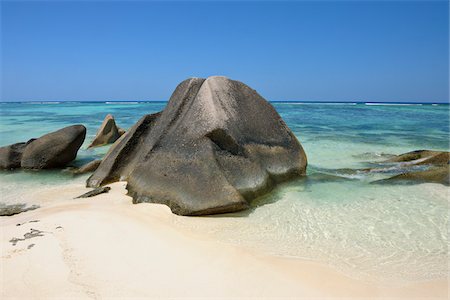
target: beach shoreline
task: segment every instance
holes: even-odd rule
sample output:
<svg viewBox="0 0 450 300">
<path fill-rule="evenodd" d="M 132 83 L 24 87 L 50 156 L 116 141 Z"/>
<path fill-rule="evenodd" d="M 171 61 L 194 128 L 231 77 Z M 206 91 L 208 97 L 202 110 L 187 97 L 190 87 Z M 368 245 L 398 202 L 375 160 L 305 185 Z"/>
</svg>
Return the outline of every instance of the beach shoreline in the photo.
<svg viewBox="0 0 450 300">
<path fill-rule="evenodd" d="M 125 181 L 111 184 L 112 189 L 109 193 L 86 199 L 72 199 L 87 190 L 78 183 L 53 188 L 41 193 L 37 197 L 50 197 L 58 200 L 47 204 L 39 209 L 0 219 L 2 231 L 2 260 L 1 299 L 27 298 L 40 299 L 53 297 L 64 298 L 71 297 L 101 299 L 117 297 L 124 298 L 134 297 L 167 298 L 203 297 L 214 298 L 245 298 L 249 297 L 266 298 L 290 297 L 295 298 L 331 297 L 358 298 L 376 297 L 393 298 L 426 298 L 447 299 L 447 280 L 433 280 L 400 285 L 390 285 L 364 282 L 347 276 L 326 265 L 295 258 L 284 258 L 216 241 L 209 236 L 172 226 L 173 216 L 167 206 L 155 204 L 133 205 L 130 197 L 126 196 Z"/>
</svg>

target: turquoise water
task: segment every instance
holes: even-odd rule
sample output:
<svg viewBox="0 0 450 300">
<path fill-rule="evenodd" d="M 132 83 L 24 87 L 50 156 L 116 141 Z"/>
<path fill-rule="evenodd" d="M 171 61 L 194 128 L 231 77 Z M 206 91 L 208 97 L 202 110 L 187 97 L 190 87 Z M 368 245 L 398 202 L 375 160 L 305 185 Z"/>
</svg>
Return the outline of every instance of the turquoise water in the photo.
<svg viewBox="0 0 450 300">
<path fill-rule="evenodd" d="M 173 225 L 205 233 L 222 242 L 240 245 L 280 256 L 297 257 L 324 262 L 352 276 L 372 280 L 382 280 L 390 282 L 418 281 L 446 277 L 448 273 L 448 222 L 449 188 L 438 184 L 398 185 L 372 185 L 371 181 L 395 174 L 395 169 L 379 173 L 348 173 L 339 169 L 371 167 L 371 162 L 381 161 L 390 155 L 420 149 L 449 150 L 449 105 L 382 105 L 322 103 L 284 103 L 276 102 L 274 106 L 303 145 L 308 157 L 308 178 L 285 184 L 269 195 L 255 202 L 253 209 L 239 214 L 217 217 L 189 218 L 173 216 Z M 74 164 L 79 165 L 92 159 L 102 157 L 109 147 L 86 149 L 106 114 L 113 114 L 119 126 L 127 129 L 144 114 L 160 111 L 166 106 L 164 102 L 152 103 L 125 102 L 121 103 L 8 103 L 0 105 L 0 137 L 1 145 L 24 141 L 71 124 L 82 123 L 88 128 L 87 138 Z M 32 202 L 29 191 L 84 181 L 87 176 L 75 177 L 60 171 L 35 172 L 16 171 L 12 172 L 0 172 L 2 202 Z M 339 181 L 325 175 L 329 174 L 342 177 Z"/>
</svg>

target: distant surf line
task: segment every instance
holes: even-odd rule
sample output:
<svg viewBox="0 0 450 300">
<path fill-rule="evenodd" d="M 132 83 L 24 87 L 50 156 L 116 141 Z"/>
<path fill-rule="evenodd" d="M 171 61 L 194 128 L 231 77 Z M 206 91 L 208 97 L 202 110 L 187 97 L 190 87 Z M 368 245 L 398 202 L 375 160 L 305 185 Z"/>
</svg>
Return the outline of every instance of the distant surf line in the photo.
<svg viewBox="0 0 450 300">
<path fill-rule="evenodd" d="M 389 102 L 323 102 L 288 100 L 273 100 L 268 102 L 275 104 L 298 105 L 349 105 L 353 106 L 357 105 L 374 106 L 428 106 L 428 105 L 432 106 L 449 105 L 449 103 L 423 103 Z M 123 100 L 125 101 L 1 101 L 0 104 L 21 104 L 44 105 L 67 104 L 102 104 L 115 105 L 113 104 L 121 105 L 151 103 L 167 103 L 167 100 L 139 100 L 129 101 Z"/>
<path fill-rule="evenodd" d="M 424 104 L 422 103 L 377 103 L 367 102 L 369 103 L 365 103 L 365 105 L 372 106 L 421 106 Z"/>
</svg>

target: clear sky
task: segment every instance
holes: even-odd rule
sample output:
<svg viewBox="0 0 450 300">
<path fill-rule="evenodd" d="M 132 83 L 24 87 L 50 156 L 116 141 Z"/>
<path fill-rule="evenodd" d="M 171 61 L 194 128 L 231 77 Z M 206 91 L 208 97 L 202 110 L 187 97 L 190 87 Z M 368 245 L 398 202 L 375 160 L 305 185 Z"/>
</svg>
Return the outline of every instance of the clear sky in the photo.
<svg viewBox="0 0 450 300">
<path fill-rule="evenodd" d="M 222 75 L 245 82 L 269 100 L 448 102 L 449 58 L 448 1 L 359 1 L 221 2 L 208 1 L 198 2 L 116 1 L 59 1 L 2 1 L 1 12 L 2 87 L 1 101 L 82 100 L 100 101 L 119 100 L 167 100 L 178 83 L 189 77 L 206 77 L 212 75 Z"/>
</svg>

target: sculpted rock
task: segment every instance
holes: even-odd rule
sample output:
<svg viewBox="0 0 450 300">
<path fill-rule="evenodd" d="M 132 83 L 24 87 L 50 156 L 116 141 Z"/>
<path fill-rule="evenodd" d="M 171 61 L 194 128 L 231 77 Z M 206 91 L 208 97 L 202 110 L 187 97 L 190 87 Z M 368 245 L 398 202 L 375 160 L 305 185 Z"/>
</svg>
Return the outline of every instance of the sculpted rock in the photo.
<svg viewBox="0 0 450 300">
<path fill-rule="evenodd" d="M 89 148 L 114 143 L 125 131 L 122 129 L 117 127 L 114 118 L 111 114 L 108 114 L 105 118 L 102 124 L 97 132 L 96 136 L 92 142 L 88 147 Z"/>
<path fill-rule="evenodd" d="M 132 196 L 134 203 L 145 202 L 163 203 L 169 206 L 174 213 L 185 215 L 200 215 L 238 211 L 249 207 L 249 201 L 270 191 L 276 184 L 305 174 L 307 162 L 306 156 L 299 142 L 272 106 L 255 91 L 241 82 L 230 80 L 224 77 L 209 77 L 208 79 L 194 78 L 183 81 L 175 90 L 163 112 L 159 114 L 145 116 L 113 145 L 94 174 L 87 180 L 87 186 L 96 187 L 118 180 L 128 180 L 128 194 Z"/>
<path fill-rule="evenodd" d="M 34 140 L 26 146 L 23 152 L 21 163 L 21 168 L 38 169 L 56 168 L 63 167 L 76 158 L 77 151 L 81 146 L 85 138 L 86 128 L 82 125 L 73 125 L 45 135 L 39 138 Z"/>
</svg>

